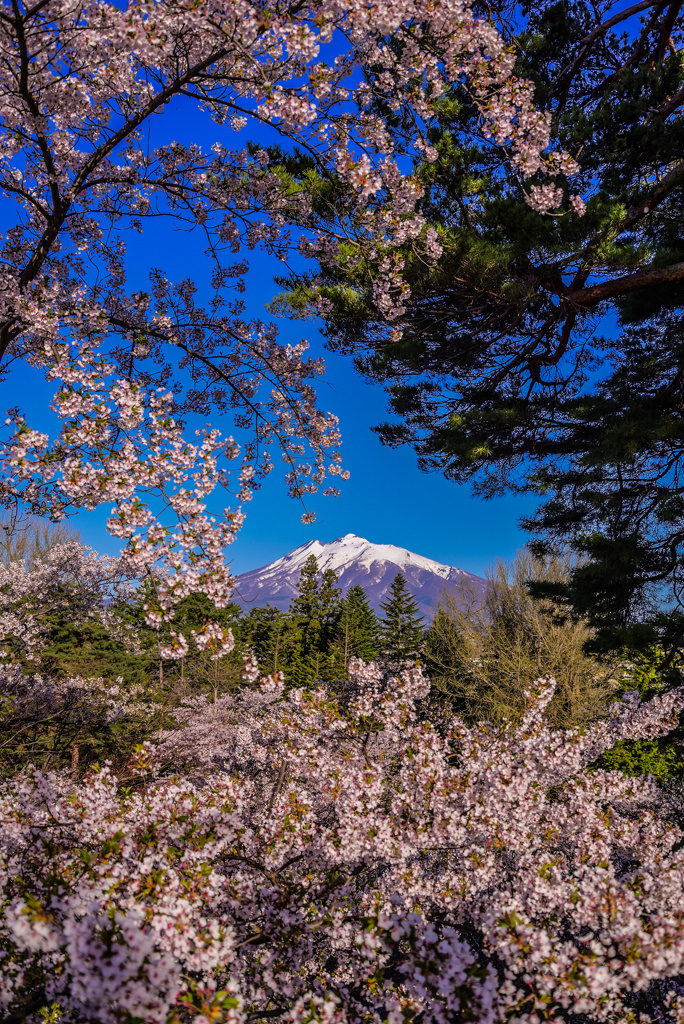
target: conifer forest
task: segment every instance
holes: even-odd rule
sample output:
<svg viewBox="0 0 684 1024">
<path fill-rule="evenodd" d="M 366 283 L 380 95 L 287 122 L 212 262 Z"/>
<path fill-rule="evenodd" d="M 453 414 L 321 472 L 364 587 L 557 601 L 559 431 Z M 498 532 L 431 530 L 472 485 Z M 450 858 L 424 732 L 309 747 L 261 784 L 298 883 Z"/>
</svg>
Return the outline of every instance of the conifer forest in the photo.
<svg viewBox="0 0 684 1024">
<path fill-rule="evenodd" d="M 667 0 L 0 0 L 0 387 L 5 398 L 0 440 L 0 1024 L 684 1024 L 684 483 L 678 472 L 684 456 L 684 1 Z M 321 336 L 332 363 L 384 393 L 388 419 L 372 427 L 385 448 L 408 450 L 421 470 L 472 488 L 473 501 L 525 497 L 527 544 L 509 562 L 493 557 L 481 592 L 449 584 L 426 618 L 408 578 L 396 571 L 380 603 L 309 556 L 289 604 L 242 598 L 230 551 L 260 501 L 276 534 L 275 478 L 305 525 L 353 479 L 323 357 L 290 327 Z M 398 478 L 373 511 L 379 536 L 413 484 Z M 417 537 L 451 514 L 426 502 Z M 100 529 L 103 555 L 81 538 Z"/>
</svg>

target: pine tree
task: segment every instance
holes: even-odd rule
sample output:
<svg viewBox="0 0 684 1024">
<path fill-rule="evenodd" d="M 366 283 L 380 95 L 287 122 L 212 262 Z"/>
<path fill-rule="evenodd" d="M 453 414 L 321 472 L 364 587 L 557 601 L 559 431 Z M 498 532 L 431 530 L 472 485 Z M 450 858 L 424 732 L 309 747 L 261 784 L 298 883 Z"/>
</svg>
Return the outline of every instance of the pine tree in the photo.
<svg viewBox="0 0 684 1024">
<path fill-rule="evenodd" d="M 316 556 L 310 555 L 301 572 L 298 584 L 298 594 L 291 603 L 290 610 L 293 628 L 298 634 L 286 674 L 288 681 L 300 686 L 307 685 L 318 679 L 329 680 L 335 676 L 335 653 L 333 647 L 336 625 L 339 615 L 339 600 L 340 592 L 334 571 L 326 570 L 320 578 Z"/>
<path fill-rule="evenodd" d="M 345 675 L 352 657 L 357 657 L 368 663 L 379 655 L 378 634 L 378 621 L 374 611 L 370 606 L 365 591 L 358 583 L 350 588 L 342 602 L 337 629 L 337 647 Z"/>
<path fill-rule="evenodd" d="M 41 668 L 46 674 L 61 678 L 80 675 L 85 678 L 101 677 L 113 685 L 120 677 L 126 686 L 145 686 L 152 662 L 148 654 L 132 654 L 120 640 L 114 638 L 96 617 L 81 622 L 75 621 L 68 611 L 57 609 L 48 615 L 46 620 L 49 627 L 49 640 L 41 656 Z"/>
<path fill-rule="evenodd" d="M 277 304 L 298 313 L 326 299 L 325 330 L 329 348 L 354 355 L 357 368 L 388 389 L 393 420 L 377 428 L 382 440 L 393 447 L 405 442 L 415 446 L 421 468 L 441 471 L 458 482 L 475 478 L 478 494 L 491 497 L 509 485 L 542 494 L 545 505 L 527 525 L 546 542 L 536 550 L 562 552 L 569 544 L 585 556 L 564 592 L 575 612 L 588 617 L 601 648 L 664 646 L 674 657 L 684 630 L 684 540 L 682 368 L 684 364 L 684 166 L 682 162 L 684 76 L 682 4 L 654 3 L 639 23 L 636 5 L 589 4 L 582 0 L 521 1 L 511 19 L 509 0 L 495 0 L 485 6 L 516 54 L 516 74 L 534 83 L 536 105 L 547 113 L 554 143 L 578 159 L 579 173 L 559 182 L 561 216 L 534 211 L 523 194 L 535 186 L 503 175 L 500 154 L 476 137 L 480 109 L 456 90 L 444 95 L 429 134 L 434 156 L 413 168 L 424 190 L 421 208 L 440 247 L 431 265 L 412 241 L 402 251 L 403 273 L 409 286 L 398 317 L 382 316 L 375 298 L 376 276 L 361 254 L 327 263 L 317 277 L 291 276 Z M 318 215 L 331 226 L 346 214 L 346 182 L 321 181 Z M 316 195 L 315 169 L 308 157 L 281 160 Z M 611 316 L 609 337 L 596 328 L 603 314 Z M 587 198 L 586 211 L 570 200 L 573 192 Z"/>
<path fill-rule="evenodd" d="M 388 599 L 380 605 L 384 615 L 380 622 L 380 651 L 391 663 L 398 664 L 416 659 L 421 648 L 423 635 L 423 618 L 418 613 L 418 604 L 408 590 L 404 574 L 398 573 L 394 578 L 391 585 Z"/>
<path fill-rule="evenodd" d="M 295 635 L 292 656 L 288 667 L 287 676 L 288 681 L 300 687 L 311 683 L 317 674 L 321 644 L 320 585 L 317 557 L 310 555 L 300 573 L 297 596 L 290 603 L 290 614 Z"/>
<path fill-rule="evenodd" d="M 290 606 L 290 614 L 298 616 L 305 620 L 318 620 L 320 600 L 319 587 L 320 587 L 318 563 L 315 555 L 311 554 L 307 559 L 301 571 L 298 582 L 298 592 L 296 597 L 292 599 Z"/>
<path fill-rule="evenodd" d="M 324 645 L 328 645 L 332 641 L 340 614 L 340 599 L 341 593 L 336 573 L 332 569 L 328 569 L 322 574 L 319 595 L 319 602 L 321 623 L 324 636 Z"/>
<path fill-rule="evenodd" d="M 239 632 L 239 639 L 242 648 L 251 651 L 257 659 L 261 670 L 265 675 L 286 670 L 298 635 L 291 616 L 276 607 L 268 605 L 264 607 L 254 607 L 242 621 Z"/>
<path fill-rule="evenodd" d="M 158 687 L 167 691 L 171 688 L 183 693 L 189 688 L 194 692 L 204 692 L 208 687 L 213 695 L 238 686 L 241 680 L 243 648 L 239 642 L 242 608 L 235 602 L 218 609 L 206 595 L 194 592 L 186 596 L 175 606 L 173 619 L 156 629 L 146 623 L 143 609 L 150 592 L 149 584 L 144 582 L 131 602 L 122 604 L 116 611 L 123 624 L 129 623 L 135 630 L 142 649 L 149 659 L 151 676 L 153 663 Z M 236 640 L 236 648 L 223 658 L 213 661 L 207 654 L 199 652 L 192 636 L 192 630 L 199 631 L 209 620 L 231 629 Z M 170 642 L 172 630 L 183 635 L 189 644 L 188 655 L 178 660 L 169 660 L 160 658 L 160 647 Z"/>
<path fill-rule="evenodd" d="M 468 647 L 455 615 L 449 615 L 444 607 L 439 607 L 433 621 L 425 632 L 423 648 L 426 670 L 433 684 L 439 685 L 442 680 L 451 678 L 463 669 L 463 664 L 468 655 Z"/>
</svg>

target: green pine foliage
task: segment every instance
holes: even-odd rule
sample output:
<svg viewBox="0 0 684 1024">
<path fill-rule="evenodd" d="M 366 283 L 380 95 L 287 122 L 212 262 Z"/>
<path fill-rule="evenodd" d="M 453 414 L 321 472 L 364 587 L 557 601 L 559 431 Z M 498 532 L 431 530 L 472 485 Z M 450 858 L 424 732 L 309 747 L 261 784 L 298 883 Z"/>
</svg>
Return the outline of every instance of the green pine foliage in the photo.
<svg viewBox="0 0 684 1024">
<path fill-rule="evenodd" d="M 654 740 L 639 740 L 621 741 L 599 758 L 596 766 L 608 770 L 614 770 L 630 776 L 653 776 L 657 781 L 666 783 L 684 778 L 684 723 L 680 722 L 679 726 L 668 735 Z M 643 699 L 647 700 L 677 685 L 682 685 L 682 671 L 668 659 L 661 648 L 652 647 L 634 653 L 631 658 L 620 666 L 620 688 L 616 696 L 632 691 L 637 691 Z"/>
<path fill-rule="evenodd" d="M 335 573 L 327 569 L 321 576 L 316 557 L 311 555 L 303 567 L 298 584 L 298 595 L 291 601 L 290 614 L 295 637 L 292 654 L 285 670 L 286 681 L 296 686 L 307 686 L 318 680 L 330 681 L 335 678 L 338 661 L 334 643 L 340 611 L 340 591 Z"/>
<path fill-rule="evenodd" d="M 341 608 L 338 620 L 336 640 L 342 663 L 343 673 L 346 675 L 351 657 L 359 658 L 368 663 L 379 656 L 379 625 L 375 613 L 369 604 L 364 590 L 359 584 L 355 584 L 348 591 L 341 603 Z"/>
<path fill-rule="evenodd" d="M 676 742 L 669 736 L 655 740 L 619 741 L 612 750 L 604 753 L 597 763 L 597 767 L 635 777 L 653 776 L 658 782 L 666 782 L 684 777 L 684 762 L 682 758 L 681 742 Z"/>
<path fill-rule="evenodd" d="M 462 627 L 461 614 L 453 614 L 454 609 L 460 612 L 460 606 L 456 603 L 451 604 L 445 599 L 442 606 L 438 606 L 435 616 L 424 634 L 423 653 L 426 668 L 433 685 L 447 684 L 461 672 L 469 657 L 469 649 L 465 631 Z"/>
<path fill-rule="evenodd" d="M 285 669 L 293 654 L 298 634 L 291 617 L 277 607 L 267 605 L 263 607 L 254 607 L 240 621 L 237 626 L 237 635 L 241 650 L 250 652 L 256 657 L 262 672 L 268 675 Z"/>
<path fill-rule="evenodd" d="M 417 603 L 407 588 L 405 577 L 401 573 L 397 573 L 392 582 L 387 600 L 380 605 L 383 613 L 379 626 L 379 645 L 381 654 L 391 663 L 400 664 L 417 660 L 422 646 L 423 634 L 423 617 L 419 614 Z"/>
<path fill-rule="evenodd" d="M 219 660 L 213 662 L 208 652 L 198 650 L 192 636 L 192 630 L 199 631 L 208 620 L 231 628 L 237 640 L 242 611 L 239 605 L 232 603 L 217 609 L 205 595 L 192 593 L 175 606 L 173 621 L 162 624 L 159 631 L 147 625 L 144 616 L 144 605 L 147 598 L 147 586 L 143 583 L 134 600 L 117 610 L 123 624 L 134 630 L 138 643 L 150 665 L 149 674 L 155 676 L 155 688 L 166 704 L 172 705 L 183 696 L 204 694 L 216 699 L 223 693 L 236 689 L 240 684 L 244 650 L 238 642 L 232 652 Z M 160 648 L 171 642 L 171 629 L 184 635 L 190 647 L 187 656 L 178 660 L 160 658 Z"/>
<path fill-rule="evenodd" d="M 526 525 L 539 536 L 538 553 L 559 552 L 570 543 L 582 557 L 570 579 L 554 593 L 590 621 L 597 649 L 648 649 L 654 642 L 674 652 L 684 631 L 684 492 L 682 481 L 684 323 L 684 21 L 676 4 L 653 5 L 640 13 L 636 6 L 589 4 L 582 0 L 524 0 L 514 8 L 505 0 L 481 8 L 504 33 L 517 60 L 516 73 L 534 83 L 536 104 L 550 116 L 553 144 L 579 160 L 580 172 L 556 181 L 562 195 L 559 215 L 542 214 L 529 207 L 525 194 L 534 183 L 507 172 L 502 153 L 480 134 L 478 109 L 458 86 L 443 99 L 429 138 L 437 157 L 413 168 L 424 191 L 421 209 L 442 250 L 432 262 L 423 249 L 426 236 L 406 243 L 400 257 L 411 294 L 402 297 L 403 313 L 387 322 L 373 302 L 377 274 L 347 233 L 338 259 L 307 277 L 282 278 L 278 308 L 295 316 L 310 315 L 319 296 L 331 306 L 325 320 L 329 348 L 352 355 L 360 372 L 387 387 L 394 419 L 377 430 L 388 445 L 413 444 L 422 468 L 439 470 L 456 481 L 473 480 L 477 492 L 490 497 L 509 487 L 537 492 L 545 503 Z M 344 184 L 318 175 L 312 157 L 284 155 L 273 149 L 271 166 L 308 189 L 318 230 L 344 231 L 348 200 Z M 581 217 L 569 201 L 573 193 L 587 198 L 586 212 Z"/>
<path fill-rule="evenodd" d="M 610 703 L 619 689 L 618 657 L 602 658 L 586 654 L 585 647 L 592 634 L 586 622 L 561 615 L 561 609 L 549 600 L 530 597 L 529 581 L 563 581 L 572 570 L 572 561 L 540 560 L 523 551 L 510 566 L 499 562 L 488 574 L 488 585 L 484 601 L 475 604 L 467 590 L 443 594 L 438 612 L 425 635 L 424 655 L 435 698 L 464 717 L 469 724 L 484 720 L 499 724 L 506 719 L 519 720 L 526 705 L 526 695 L 537 679 L 548 674 L 556 678 L 556 691 L 545 712 L 546 721 L 554 728 L 582 728 L 608 714 Z"/>
<path fill-rule="evenodd" d="M 323 659 L 323 637 L 322 614 L 320 599 L 320 578 L 316 556 L 311 555 L 302 569 L 298 583 L 298 595 L 291 601 L 290 610 L 295 637 L 294 648 L 285 672 L 287 682 L 297 686 L 306 686 L 319 677 Z"/>
<path fill-rule="evenodd" d="M 308 686 L 317 680 L 330 681 L 346 677 L 350 659 L 357 656 L 367 662 L 379 656 L 378 621 L 361 586 L 355 584 L 342 599 L 336 575 L 331 569 L 320 574 L 315 556 L 311 556 L 303 568 L 298 583 L 298 594 L 292 599 L 288 613 L 269 606 L 251 609 L 242 619 L 236 630 L 241 648 L 255 655 L 263 672 L 283 671 L 287 685 Z"/>
<path fill-rule="evenodd" d="M 65 611 L 60 610 L 48 616 L 49 630 L 49 640 L 41 656 L 41 667 L 45 673 L 59 679 L 75 676 L 86 678 L 101 677 L 108 683 L 112 684 L 120 680 L 126 688 L 144 686 L 148 678 L 151 660 L 147 654 L 134 654 L 109 632 L 96 617 L 79 622 L 73 621 Z"/>
</svg>

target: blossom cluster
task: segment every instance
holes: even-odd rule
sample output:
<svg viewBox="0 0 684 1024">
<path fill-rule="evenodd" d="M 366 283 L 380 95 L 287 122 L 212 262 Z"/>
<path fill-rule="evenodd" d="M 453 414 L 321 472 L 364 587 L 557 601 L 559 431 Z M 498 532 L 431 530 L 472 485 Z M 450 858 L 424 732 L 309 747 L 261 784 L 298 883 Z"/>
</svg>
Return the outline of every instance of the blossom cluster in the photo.
<svg viewBox="0 0 684 1024">
<path fill-rule="evenodd" d="M 130 593 L 134 576 L 129 565 L 118 558 L 99 555 L 74 540 L 54 546 L 42 560 L 30 566 L 20 561 L 0 566 L 0 662 L 24 660 L 37 664 L 40 660 L 40 652 L 48 637 L 50 615 L 58 612 L 67 613 L 71 621 L 77 623 L 96 617 L 112 632 L 118 628 L 116 617 L 111 614 L 111 601 L 125 597 Z"/>
<path fill-rule="evenodd" d="M 18 205 L 0 250 L 0 360 L 21 358 L 56 387 L 53 409 L 61 424 L 54 436 L 27 423 L 20 409 L 11 409 L 0 445 L 0 499 L 25 499 L 35 511 L 59 518 L 80 507 L 112 506 L 109 528 L 123 542 L 130 564 L 143 574 L 163 564 L 167 582 L 149 613 L 159 620 L 190 588 L 225 604 L 232 585 L 220 554 L 244 522 L 242 507 L 275 464 L 270 449 L 279 449 L 291 495 L 303 501 L 320 489 L 328 472 L 341 476 L 337 419 L 318 407 L 312 382 L 323 373 L 322 361 L 306 357 L 307 344 L 283 345 L 273 324 L 246 318 L 243 297 L 248 252 L 258 245 L 279 259 L 300 251 L 325 261 L 342 257 L 345 239 L 353 235 L 374 271 L 376 304 L 390 322 L 400 313 L 408 294 L 398 247 L 419 239 L 428 261 L 439 259 L 440 244 L 420 213 L 421 190 L 405 159 L 435 159 L 428 137 L 440 96 L 453 87 L 467 89 L 480 111 L 483 132 L 504 149 L 516 175 L 571 173 L 571 158 L 550 152 L 548 121 L 533 107 L 531 87 L 512 76 L 512 55 L 491 22 L 475 16 L 468 0 L 408 0 L 380 5 L 362 0 L 328 0 L 273 6 L 245 0 L 142 0 L 131 5 L 53 0 L 32 5 L 3 3 L 0 36 L 0 189 Z M 125 238 L 160 216 L 206 239 L 211 298 L 202 305 L 195 281 L 172 281 L 150 262 L 148 291 L 134 290 L 128 282 Z M 283 179 L 264 149 L 230 149 L 230 138 L 249 122 L 264 122 L 309 154 L 322 177 L 333 176 L 349 191 L 349 217 L 338 233 L 326 234 L 317 220 L 310 190 Z M 151 120 L 176 100 L 199 105 L 216 121 L 216 141 L 207 153 L 197 144 L 147 145 Z M 190 432 L 197 421 L 230 414 L 247 439 L 240 445 L 209 427 Z M 536 184 L 529 202 L 548 210 L 559 196 L 555 186 Z M 215 491 L 224 486 L 234 498 L 211 514 Z"/>
<path fill-rule="evenodd" d="M 67 1021 L 254 1021 L 280 1018 L 293 1022 L 421 1021 L 443 1024 L 456 1018 L 478 1022 L 558 1020 L 576 1013 L 597 1021 L 629 1021 L 658 987 L 660 1020 L 681 1021 L 679 977 L 684 971 L 684 835 L 661 811 L 656 785 L 592 769 L 591 762 L 617 739 L 657 736 L 671 728 L 684 704 L 684 693 L 674 692 L 643 705 L 633 695 L 607 720 L 582 732 L 549 730 L 542 716 L 554 682 L 540 679 L 520 725 L 467 727 L 460 719 L 430 721 L 421 705 L 430 685 L 418 666 L 394 673 L 355 661 L 346 688 L 286 692 L 279 676 L 210 705 L 196 700 L 179 713 L 178 728 L 141 747 L 135 761 L 142 785 L 121 791 L 105 766 L 80 783 L 31 770 L 7 786 L 0 802 L 0 941 L 3 952 L 0 1004 L 11 1019 L 53 1008 Z"/>
</svg>

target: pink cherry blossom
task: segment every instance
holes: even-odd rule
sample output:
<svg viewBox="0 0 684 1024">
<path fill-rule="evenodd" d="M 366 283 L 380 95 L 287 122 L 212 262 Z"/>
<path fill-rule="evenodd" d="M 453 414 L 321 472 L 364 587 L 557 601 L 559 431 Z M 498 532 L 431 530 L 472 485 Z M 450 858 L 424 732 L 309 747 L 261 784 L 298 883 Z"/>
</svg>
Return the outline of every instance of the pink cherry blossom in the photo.
<svg viewBox="0 0 684 1024">
<path fill-rule="evenodd" d="M 297 1022 L 422 1019 L 443 1024 L 457 1017 L 475 1022 L 562 1020 L 567 1013 L 598 1021 L 625 1021 L 657 985 L 659 1020 L 679 1022 L 684 951 L 684 840 L 654 783 L 588 768 L 616 739 L 654 737 L 672 728 L 684 703 L 679 690 L 643 705 L 634 694 L 586 732 L 550 730 L 542 716 L 555 684 L 540 679 L 521 725 L 467 727 L 460 719 L 430 721 L 421 705 L 430 686 L 418 666 L 391 674 L 379 666 L 355 662 L 343 698 L 326 689 L 285 691 L 281 677 L 213 702 L 191 697 L 178 712 L 178 726 L 141 747 L 134 761 L 142 786 L 120 792 L 106 767 L 81 783 L 31 770 L 8 785 L 0 801 L 1 940 L 3 952 L 0 1003 L 9 1016 L 56 1003 L 64 1021 L 124 1021 L 131 1016 L 153 1021 L 279 1019 Z"/>
</svg>

